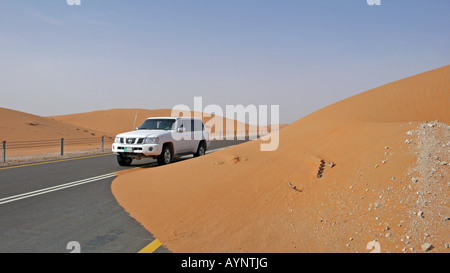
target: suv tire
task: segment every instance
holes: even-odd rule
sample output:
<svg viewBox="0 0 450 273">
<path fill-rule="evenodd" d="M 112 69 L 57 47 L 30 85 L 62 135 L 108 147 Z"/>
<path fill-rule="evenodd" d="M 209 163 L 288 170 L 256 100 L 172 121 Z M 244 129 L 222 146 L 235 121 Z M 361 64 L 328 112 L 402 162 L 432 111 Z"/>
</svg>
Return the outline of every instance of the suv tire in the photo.
<svg viewBox="0 0 450 273">
<path fill-rule="evenodd" d="M 117 161 L 120 166 L 130 166 L 132 162 L 133 159 L 131 158 L 125 157 L 127 156 L 117 155 Z"/>
<path fill-rule="evenodd" d="M 199 144 L 197 151 L 194 155 L 194 157 L 196 157 L 201 156 L 206 154 L 206 143 L 203 141 L 202 140 Z"/>
<path fill-rule="evenodd" d="M 169 145 L 164 145 L 162 151 L 162 153 L 157 157 L 157 161 L 158 165 L 166 165 L 172 162 L 173 157 L 173 153 Z"/>
</svg>

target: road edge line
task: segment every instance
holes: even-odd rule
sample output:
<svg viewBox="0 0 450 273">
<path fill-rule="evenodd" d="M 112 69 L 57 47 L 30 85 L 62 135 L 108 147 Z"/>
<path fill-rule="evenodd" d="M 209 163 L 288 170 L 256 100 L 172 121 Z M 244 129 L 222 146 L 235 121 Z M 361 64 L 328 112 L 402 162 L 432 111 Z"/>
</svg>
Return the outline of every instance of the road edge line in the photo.
<svg viewBox="0 0 450 273">
<path fill-rule="evenodd" d="M 149 244 L 138 252 L 139 253 L 152 253 L 158 249 L 162 244 L 162 243 L 159 239 L 155 239 Z"/>
</svg>

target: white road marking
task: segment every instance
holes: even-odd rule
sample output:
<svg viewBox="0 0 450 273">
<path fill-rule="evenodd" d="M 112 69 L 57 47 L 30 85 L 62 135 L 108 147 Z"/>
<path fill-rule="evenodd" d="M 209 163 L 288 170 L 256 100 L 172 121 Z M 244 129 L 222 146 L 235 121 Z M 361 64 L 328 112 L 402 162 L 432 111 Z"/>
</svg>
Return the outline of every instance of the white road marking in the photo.
<svg viewBox="0 0 450 273">
<path fill-rule="evenodd" d="M 90 178 L 80 180 L 47 188 L 30 192 L 17 195 L 4 198 L 0 199 L 0 205 L 20 200 L 52 192 L 72 187 L 84 184 L 90 183 L 109 178 L 114 177 L 117 175 L 113 173 L 108 173 L 110 174 L 106 174 Z"/>
<path fill-rule="evenodd" d="M 90 183 L 109 178 L 117 176 L 113 173 L 106 174 L 90 178 L 80 180 L 47 188 L 30 192 L 12 196 L 0 199 L 0 205 L 20 200 L 36 196 L 41 195 L 60 190 L 85 184 Z M 206 154 L 221 150 L 227 148 L 225 147 L 212 150 L 207 150 Z"/>
</svg>

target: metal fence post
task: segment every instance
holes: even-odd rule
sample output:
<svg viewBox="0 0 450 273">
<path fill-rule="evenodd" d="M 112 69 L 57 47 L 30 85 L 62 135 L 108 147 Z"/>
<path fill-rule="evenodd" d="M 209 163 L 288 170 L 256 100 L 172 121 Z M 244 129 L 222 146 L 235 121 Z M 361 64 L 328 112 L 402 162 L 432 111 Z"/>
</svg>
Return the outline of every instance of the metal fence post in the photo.
<svg viewBox="0 0 450 273">
<path fill-rule="evenodd" d="M 103 153 L 104 149 L 104 136 L 102 136 L 101 139 L 101 150 Z"/>
<path fill-rule="evenodd" d="M 2 141 L 2 149 L 3 159 L 3 163 L 6 163 L 6 141 Z"/>
<path fill-rule="evenodd" d="M 64 151 L 64 138 L 61 138 L 61 157 L 63 155 Z"/>
</svg>

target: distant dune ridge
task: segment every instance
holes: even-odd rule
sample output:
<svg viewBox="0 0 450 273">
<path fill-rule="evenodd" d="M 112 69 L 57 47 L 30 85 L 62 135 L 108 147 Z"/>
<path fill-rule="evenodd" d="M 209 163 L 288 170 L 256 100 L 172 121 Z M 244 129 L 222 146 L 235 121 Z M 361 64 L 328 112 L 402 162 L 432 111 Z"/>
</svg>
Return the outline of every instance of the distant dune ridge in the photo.
<svg viewBox="0 0 450 273">
<path fill-rule="evenodd" d="M 71 139 L 87 138 L 91 139 L 98 138 L 98 143 L 92 143 L 84 145 L 72 145 L 69 147 L 65 147 L 65 151 L 73 151 L 93 149 L 101 149 L 101 136 L 114 137 L 107 133 L 93 129 L 69 124 L 48 118 L 4 108 L 0 108 L 0 141 L 7 141 L 7 150 L 6 154 L 8 159 L 12 156 L 56 153 L 60 151 L 60 147 L 57 143 L 60 138 Z M 13 142 L 38 141 L 46 141 L 48 140 L 56 140 L 56 145 L 52 146 L 41 147 L 36 143 L 27 148 L 15 149 L 9 148 Z"/>
<path fill-rule="evenodd" d="M 370 252 L 374 241 L 379 244 L 381 252 L 449 252 L 450 232 L 449 178 L 450 116 L 449 110 L 450 94 L 450 65 L 384 85 L 328 106 L 280 130 L 280 146 L 275 152 L 259 152 L 261 139 L 243 144 L 202 157 L 161 167 L 120 172 L 112 185 L 113 194 L 126 211 L 174 252 Z"/>
<path fill-rule="evenodd" d="M 19 141 L 42 140 L 57 139 L 62 137 L 83 138 L 106 135 L 107 133 L 97 130 L 88 129 L 88 128 L 80 126 L 75 126 L 48 118 L 22 112 L 4 108 L 0 108 L 0 141 L 6 140 L 7 141 Z"/>
<path fill-rule="evenodd" d="M 112 135 L 117 135 L 117 134 L 133 130 L 138 127 L 149 117 L 168 117 L 172 116 L 172 109 L 158 109 L 154 110 L 142 109 L 111 109 L 109 110 L 102 110 L 90 112 L 49 117 L 51 118 L 66 123 L 70 124 L 107 132 Z M 222 128 L 208 128 L 208 131 L 215 133 L 214 136 L 223 136 L 228 131 L 228 135 L 233 135 L 235 130 L 237 135 L 257 133 L 258 126 L 244 123 L 233 120 L 229 123 L 235 125 L 230 129 L 226 128 L 227 119 L 223 117 L 217 117 L 222 120 Z M 204 114 L 202 118 L 206 125 L 216 115 Z M 195 117 L 195 112 L 190 112 L 191 117 Z M 281 128 L 286 125 L 283 124 L 279 126 Z M 245 127 L 245 131 L 239 129 Z"/>
<path fill-rule="evenodd" d="M 51 116 L 51 118 L 69 124 L 91 128 L 96 128 L 96 129 L 108 132 L 113 135 L 133 130 L 137 127 L 141 125 L 144 120 L 149 117 L 170 115 L 170 110 L 166 109 L 153 110 L 135 109 L 112 109 L 108 110 L 103 110 L 81 113 L 56 116 Z"/>
</svg>

